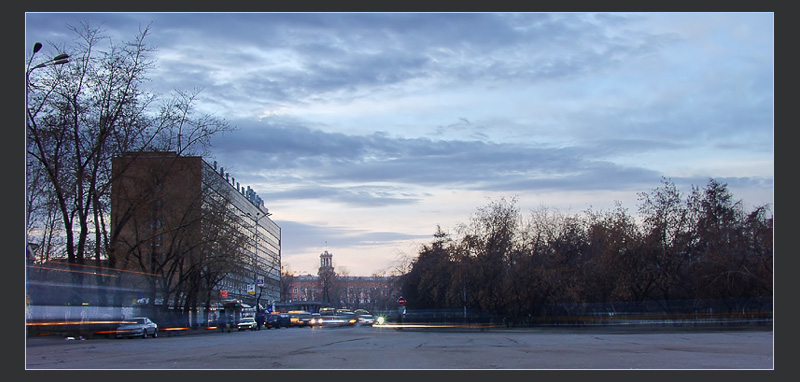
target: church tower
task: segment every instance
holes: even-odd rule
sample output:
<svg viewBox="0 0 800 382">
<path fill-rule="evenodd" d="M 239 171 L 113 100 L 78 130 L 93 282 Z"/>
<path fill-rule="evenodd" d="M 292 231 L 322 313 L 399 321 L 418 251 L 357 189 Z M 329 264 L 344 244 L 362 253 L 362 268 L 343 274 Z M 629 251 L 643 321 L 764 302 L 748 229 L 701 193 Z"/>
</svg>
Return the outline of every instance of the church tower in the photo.
<svg viewBox="0 0 800 382">
<path fill-rule="evenodd" d="M 333 287 L 336 278 L 332 263 L 332 253 L 328 253 L 327 248 L 320 256 L 320 267 L 318 272 L 320 289 L 321 289 L 321 295 L 322 301 L 335 305 L 339 303 L 338 298 L 334 298 Z"/>
<path fill-rule="evenodd" d="M 329 253 L 326 249 L 320 256 L 320 266 L 318 274 L 321 275 L 327 273 L 333 273 L 332 257 L 332 253 Z"/>
</svg>

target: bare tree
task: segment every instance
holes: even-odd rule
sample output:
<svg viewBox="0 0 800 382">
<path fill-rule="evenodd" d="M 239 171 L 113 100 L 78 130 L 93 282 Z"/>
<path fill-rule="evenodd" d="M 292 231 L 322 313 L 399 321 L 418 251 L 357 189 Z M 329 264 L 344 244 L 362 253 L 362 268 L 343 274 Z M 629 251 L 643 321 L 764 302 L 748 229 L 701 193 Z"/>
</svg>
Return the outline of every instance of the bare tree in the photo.
<svg viewBox="0 0 800 382">
<path fill-rule="evenodd" d="M 588 212 L 588 238 L 590 245 L 590 257 L 585 265 L 582 278 L 587 285 L 585 300 L 593 302 L 609 304 L 624 301 L 640 302 L 649 297 L 654 285 L 654 272 L 644 261 L 638 248 L 641 241 L 641 233 L 633 217 L 622 207 L 621 203 L 617 203 L 614 211 Z"/>
<path fill-rule="evenodd" d="M 768 259 L 771 265 L 771 244 L 768 248 L 763 245 L 763 237 L 758 232 L 771 232 L 771 223 L 764 219 L 766 206 L 759 207 L 753 212 L 749 214 L 744 211 L 741 201 L 736 201 L 726 186 L 712 178 L 703 190 L 695 189 L 692 205 L 697 216 L 695 229 L 696 239 L 692 244 L 692 278 L 695 282 L 695 289 L 696 298 L 720 298 L 728 302 L 730 309 L 735 311 L 747 306 L 750 298 L 762 296 L 765 291 L 771 292 L 771 267 L 763 268 L 763 260 Z"/>
<path fill-rule="evenodd" d="M 117 44 L 104 37 L 100 28 L 83 23 L 78 27 L 68 27 L 76 36 L 75 44 L 68 47 L 62 45 L 59 49 L 70 54 L 70 64 L 50 67 L 43 71 L 32 72 L 27 85 L 29 92 L 27 132 L 27 185 L 30 197 L 28 203 L 30 217 L 28 235 L 42 242 L 52 242 L 48 237 L 57 234 L 64 238 L 63 252 L 69 263 L 77 268 L 93 258 L 97 266 L 106 258 L 113 268 L 115 259 L 107 257 L 116 236 L 109 226 L 110 192 L 112 181 L 111 159 L 124 153 L 166 149 L 180 153 L 202 151 L 211 135 L 231 129 L 225 122 L 211 117 L 195 115 L 192 105 L 198 93 L 180 93 L 158 106 L 158 97 L 145 90 L 146 74 L 155 64 L 148 58 L 152 50 L 145 42 L 149 29 L 142 28 L 131 41 Z M 74 271 L 75 283 L 83 283 L 83 273 Z M 58 216 L 60 228 L 49 223 L 54 216 Z"/>
<path fill-rule="evenodd" d="M 630 216 L 619 202 L 614 210 L 571 215 L 546 206 L 532 212 L 523 222 L 513 201 L 503 199 L 480 208 L 468 223 L 458 226 L 459 237 L 450 239 L 438 228 L 431 244 L 421 246 L 418 256 L 410 261 L 401 273 L 402 291 L 416 308 L 453 308 L 473 309 L 521 321 L 558 316 L 575 317 L 597 309 L 613 309 L 616 304 L 643 311 L 660 311 L 665 313 L 696 312 L 713 305 L 729 312 L 770 309 L 767 299 L 772 296 L 773 266 L 773 220 L 766 205 L 745 214 L 740 201 L 735 201 L 725 185 L 713 180 L 703 189 L 695 187 L 685 199 L 672 182 L 662 178 L 662 185 L 651 192 L 640 193 L 639 217 Z"/>
<path fill-rule="evenodd" d="M 662 187 L 654 189 L 651 193 L 640 192 L 640 202 L 639 211 L 643 220 L 645 233 L 644 242 L 645 254 L 654 266 L 655 277 L 654 282 L 655 289 L 660 293 L 660 300 L 663 304 L 665 311 L 669 312 L 673 310 L 672 303 L 687 295 L 687 288 L 690 288 L 690 281 L 687 276 L 688 272 L 688 264 L 692 255 L 690 247 L 694 232 L 693 216 L 674 183 L 666 179 L 662 179 Z"/>
<path fill-rule="evenodd" d="M 291 294 L 291 287 L 294 283 L 297 278 L 288 268 L 282 268 L 281 272 L 280 289 L 280 299 L 283 301 L 288 301 Z"/>
<path fill-rule="evenodd" d="M 478 285 L 470 291 L 476 296 L 481 309 L 495 313 L 505 311 L 507 303 L 504 293 L 505 289 L 504 284 L 511 271 L 512 258 L 515 248 L 520 220 L 519 211 L 516 205 L 516 197 L 509 200 L 503 198 L 497 201 L 491 201 L 487 206 L 479 208 L 468 224 L 461 227 L 464 237 L 466 248 L 474 259 Z"/>
<path fill-rule="evenodd" d="M 453 271 L 455 267 L 451 260 L 448 235 L 442 231 L 441 227 L 437 226 L 437 230 L 434 234 L 434 241 L 429 245 L 423 245 L 419 251 L 419 255 L 413 262 L 411 270 L 404 276 L 403 287 L 404 296 L 408 302 L 408 307 L 416 309 L 433 309 L 450 307 L 449 295 L 452 293 L 451 288 L 453 284 Z M 460 298 L 456 301 L 460 302 Z"/>
<path fill-rule="evenodd" d="M 322 301 L 331 304 L 338 305 L 339 301 L 337 278 L 337 274 L 331 269 L 320 270 L 318 277 L 321 295 L 320 297 Z"/>
<path fill-rule="evenodd" d="M 238 229 L 241 225 L 240 218 L 231 204 L 230 189 L 226 187 L 220 187 L 222 177 L 210 177 L 205 179 L 202 209 L 202 218 L 199 237 L 194 238 L 200 248 L 196 253 L 196 257 L 191 259 L 192 266 L 187 269 L 188 277 L 191 282 L 186 284 L 183 289 L 186 296 L 184 306 L 187 311 L 196 311 L 199 301 L 203 302 L 205 307 L 210 307 L 218 295 L 212 293 L 229 273 L 233 272 L 238 264 L 242 262 L 244 254 L 241 250 L 249 239 L 246 234 Z"/>
</svg>

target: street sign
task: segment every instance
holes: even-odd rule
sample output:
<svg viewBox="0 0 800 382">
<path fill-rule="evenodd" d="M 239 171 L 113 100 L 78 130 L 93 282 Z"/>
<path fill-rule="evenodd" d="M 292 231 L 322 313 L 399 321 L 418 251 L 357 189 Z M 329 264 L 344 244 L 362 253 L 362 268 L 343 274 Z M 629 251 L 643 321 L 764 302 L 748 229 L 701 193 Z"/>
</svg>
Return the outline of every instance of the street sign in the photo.
<svg viewBox="0 0 800 382">
<path fill-rule="evenodd" d="M 261 287 L 263 287 L 264 283 L 264 276 L 258 276 L 257 279 L 257 285 Z"/>
<path fill-rule="evenodd" d="M 255 293 L 255 284 L 252 284 L 248 283 L 247 286 L 247 293 L 251 295 L 254 295 Z"/>
<path fill-rule="evenodd" d="M 406 301 L 406 300 L 403 296 L 399 297 L 397 301 L 400 306 L 405 305 Z"/>
</svg>

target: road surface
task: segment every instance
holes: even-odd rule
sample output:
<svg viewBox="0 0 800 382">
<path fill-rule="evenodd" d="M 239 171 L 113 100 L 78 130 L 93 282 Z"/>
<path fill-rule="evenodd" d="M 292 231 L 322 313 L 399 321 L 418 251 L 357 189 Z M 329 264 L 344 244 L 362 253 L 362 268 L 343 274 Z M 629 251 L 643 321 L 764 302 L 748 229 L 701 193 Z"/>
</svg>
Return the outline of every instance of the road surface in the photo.
<svg viewBox="0 0 800 382">
<path fill-rule="evenodd" d="M 211 370 L 254 369 L 294 370 L 298 369 L 351 370 L 508 369 L 512 370 L 557 369 L 774 369 L 774 338 L 771 329 L 721 330 L 670 330 L 548 329 L 466 331 L 419 330 L 354 327 L 350 328 L 292 328 L 226 333 L 218 332 L 167 337 L 163 333 L 159 338 L 66 340 L 60 337 L 39 337 L 26 339 L 26 369 L 207 369 Z"/>
</svg>

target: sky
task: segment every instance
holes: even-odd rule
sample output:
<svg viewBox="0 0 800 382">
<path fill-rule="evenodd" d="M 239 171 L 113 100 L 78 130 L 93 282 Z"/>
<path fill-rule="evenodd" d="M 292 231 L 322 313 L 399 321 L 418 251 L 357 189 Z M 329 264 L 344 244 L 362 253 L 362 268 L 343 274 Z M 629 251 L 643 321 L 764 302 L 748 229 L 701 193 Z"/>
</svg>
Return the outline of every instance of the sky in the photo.
<svg viewBox="0 0 800 382">
<path fill-rule="evenodd" d="M 236 130 L 213 138 L 210 157 L 241 183 L 256 190 L 282 231 L 282 266 L 296 274 L 316 274 L 321 252 L 331 251 L 336 271 L 353 276 L 388 274 L 431 242 L 438 226 L 450 233 L 492 201 L 515 199 L 521 214 L 547 207 L 571 214 L 612 209 L 617 202 L 636 215 L 639 194 L 657 189 L 665 177 L 686 194 L 692 186 L 704 187 L 712 178 L 724 183 L 746 209 L 774 203 L 774 13 L 578 13 L 26 13 L 25 55 L 37 40 L 46 46 L 40 54 L 56 54 L 55 48 L 70 43 L 74 35 L 67 26 L 99 25 L 111 42 L 131 41 L 141 28 L 150 27 L 146 42 L 155 49 L 147 88 L 165 96 L 174 90 L 200 90 L 196 111 L 224 119 Z"/>
</svg>

